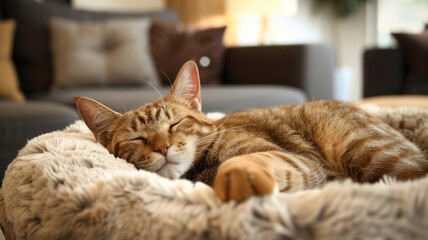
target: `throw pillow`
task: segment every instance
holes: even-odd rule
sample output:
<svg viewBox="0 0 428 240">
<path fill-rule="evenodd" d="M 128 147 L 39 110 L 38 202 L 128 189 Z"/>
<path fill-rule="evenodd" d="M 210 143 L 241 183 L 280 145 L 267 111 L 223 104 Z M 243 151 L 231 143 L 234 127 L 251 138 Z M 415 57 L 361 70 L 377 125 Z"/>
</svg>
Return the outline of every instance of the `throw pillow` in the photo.
<svg viewBox="0 0 428 240">
<path fill-rule="evenodd" d="M 64 19 L 54 18 L 51 22 L 51 45 L 53 54 L 54 70 L 54 79 L 53 88 L 58 89 L 93 86 L 144 85 L 148 83 L 152 85 L 159 85 L 159 83 L 149 49 L 149 35 L 150 19 L 121 19 L 98 22 L 79 22 Z"/>
<path fill-rule="evenodd" d="M 25 101 L 25 96 L 21 91 L 19 87 L 19 83 L 14 65 L 11 56 L 13 45 L 13 41 L 15 30 L 16 24 L 14 20 L 7 20 L 3 21 L 0 21 L 0 98 L 5 99 L 13 100 L 22 102 Z"/>
<path fill-rule="evenodd" d="M 419 34 L 399 33 L 394 33 L 393 36 L 397 40 L 399 47 L 403 49 L 405 53 L 406 59 L 407 64 L 409 68 L 409 72 L 406 80 L 404 93 L 409 94 L 428 94 L 428 29 L 425 29 L 425 31 Z"/>
<path fill-rule="evenodd" d="M 224 56 L 223 35 L 226 27 L 196 30 L 178 23 L 174 23 L 158 20 L 153 20 L 150 32 L 151 51 L 162 83 L 169 84 L 169 79 L 173 82 L 181 66 L 188 60 L 193 60 L 198 64 L 200 74 L 201 84 L 217 84 L 221 82 L 223 67 L 224 65 L 223 60 Z"/>
<path fill-rule="evenodd" d="M 178 21 L 177 13 L 171 10 L 167 10 L 146 12 L 115 12 L 89 11 L 77 10 L 69 6 L 60 4 L 56 1 L 14 0 L 0 0 L 0 4 L 2 9 L 2 18 L 9 18 L 17 20 L 17 25 L 14 43 L 13 57 L 19 78 L 21 90 L 26 94 L 30 95 L 44 92 L 50 89 L 53 81 L 53 75 L 50 38 L 49 25 L 50 20 L 54 17 L 66 18 L 72 20 L 83 22 L 94 21 L 102 21 L 116 19 L 131 19 L 147 17 L 154 17 L 171 21 Z"/>
</svg>

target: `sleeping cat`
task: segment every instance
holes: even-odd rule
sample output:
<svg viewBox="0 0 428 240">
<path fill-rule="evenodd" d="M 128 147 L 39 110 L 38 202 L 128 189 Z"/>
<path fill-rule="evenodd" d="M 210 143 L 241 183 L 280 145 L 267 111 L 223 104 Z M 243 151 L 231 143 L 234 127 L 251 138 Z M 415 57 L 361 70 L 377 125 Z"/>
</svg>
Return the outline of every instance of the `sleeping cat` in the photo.
<svg viewBox="0 0 428 240">
<path fill-rule="evenodd" d="M 203 181 L 213 186 L 216 193 L 224 201 L 233 200 L 240 202 L 254 195 L 265 195 L 280 191 L 292 192 L 321 186 L 329 180 L 349 178 L 358 182 L 376 182 L 384 175 L 394 176 L 400 180 L 418 178 L 428 173 L 428 162 L 420 149 L 391 127 L 353 105 L 334 101 L 312 101 L 301 105 L 281 106 L 269 108 L 253 109 L 233 113 L 215 121 L 207 118 L 201 111 L 200 86 L 198 69 L 194 62 L 187 62 L 180 71 L 168 95 L 153 103 L 147 104 L 136 110 L 120 114 L 89 98 L 81 97 L 75 99 L 78 110 L 83 120 L 99 142 L 113 154 L 133 164 L 139 169 L 151 171 L 172 179 L 185 178 L 195 181 Z"/>
</svg>

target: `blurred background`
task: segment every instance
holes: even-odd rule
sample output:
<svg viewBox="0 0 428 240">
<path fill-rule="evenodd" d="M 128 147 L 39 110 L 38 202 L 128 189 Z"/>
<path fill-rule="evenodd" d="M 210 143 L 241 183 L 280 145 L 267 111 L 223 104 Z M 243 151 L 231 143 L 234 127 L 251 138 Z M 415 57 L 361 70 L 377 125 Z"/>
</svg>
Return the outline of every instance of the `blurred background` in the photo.
<svg viewBox="0 0 428 240">
<path fill-rule="evenodd" d="M 166 95 L 180 68 L 185 61 L 194 60 L 198 66 L 201 83 L 202 108 L 204 112 L 220 112 L 227 113 L 244 109 L 303 103 L 315 99 L 332 99 L 351 102 L 379 100 L 386 105 L 428 106 L 428 0 L 0 0 L 0 180 L 8 164 L 28 140 L 43 133 L 62 129 L 80 118 L 72 97 L 79 96 L 90 97 L 119 112 L 135 109 Z"/>
<path fill-rule="evenodd" d="M 183 23 L 200 28 L 226 25 L 227 28 L 224 39 L 225 46 L 295 44 L 308 43 L 327 43 L 334 46 L 336 53 L 337 68 L 336 72 L 342 89 L 350 89 L 351 93 L 341 92 L 340 98 L 347 100 L 356 100 L 363 96 L 363 50 L 374 46 L 386 48 L 395 47 L 397 43 L 390 34 L 394 32 L 401 32 L 418 33 L 423 31 L 424 27 L 428 22 L 428 0 L 266 0 L 262 1 L 252 0 L 73 0 L 66 2 L 78 9 L 108 11 L 137 11 L 169 8 L 175 10 Z"/>
</svg>

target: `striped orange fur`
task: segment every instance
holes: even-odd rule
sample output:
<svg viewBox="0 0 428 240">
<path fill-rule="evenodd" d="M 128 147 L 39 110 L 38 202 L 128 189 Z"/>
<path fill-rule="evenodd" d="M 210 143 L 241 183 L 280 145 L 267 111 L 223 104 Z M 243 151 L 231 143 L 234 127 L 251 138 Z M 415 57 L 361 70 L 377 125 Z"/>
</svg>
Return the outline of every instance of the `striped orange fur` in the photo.
<svg viewBox="0 0 428 240">
<path fill-rule="evenodd" d="M 203 181 L 213 186 L 219 197 L 225 201 L 230 200 L 242 201 L 253 195 L 270 194 L 277 190 L 289 192 L 318 187 L 330 180 L 349 178 L 358 182 L 376 182 L 384 175 L 396 176 L 400 181 L 424 176 L 428 171 L 428 161 L 422 150 L 396 130 L 377 118 L 353 105 L 334 101 L 312 101 L 301 105 L 281 106 L 269 108 L 253 109 L 233 113 L 215 121 L 209 119 L 201 112 L 199 76 L 196 65 L 192 62 L 187 62 L 182 68 L 168 96 L 135 110 L 120 114 L 89 98 L 76 98 L 77 107 L 83 119 L 98 141 L 106 147 L 111 153 L 132 163 L 138 168 L 152 171 L 169 178 L 185 178 L 196 181 Z"/>
</svg>

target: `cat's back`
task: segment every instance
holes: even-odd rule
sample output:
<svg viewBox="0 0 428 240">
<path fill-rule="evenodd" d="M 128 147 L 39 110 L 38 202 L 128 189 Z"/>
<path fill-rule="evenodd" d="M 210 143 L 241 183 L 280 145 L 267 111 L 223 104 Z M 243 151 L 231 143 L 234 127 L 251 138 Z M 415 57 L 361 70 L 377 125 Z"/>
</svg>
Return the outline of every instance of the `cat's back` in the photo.
<svg viewBox="0 0 428 240">
<path fill-rule="evenodd" d="M 240 129 L 248 133 L 247 137 L 262 138 L 272 143 L 286 151 L 302 155 L 321 162 L 328 167 L 333 177 L 350 177 L 357 181 L 366 181 L 370 182 L 378 180 L 383 174 L 390 173 L 404 179 L 414 173 L 401 173 L 396 169 L 407 169 L 407 165 L 418 164 L 425 166 L 424 159 L 418 148 L 390 126 L 354 105 L 335 101 L 312 101 L 300 105 L 280 106 L 271 108 L 255 109 L 234 113 L 222 120 L 226 129 Z M 402 157 L 401 153 L 407 153 L 406 158 Z M 230 134 L 230 140 L 234 136 Z"/>
<path fill-rule="evenodd" d="M 316 155 L 322 154 L 324 158 L 332 158 L 338 148 L 343 152 L 347 148 L 346 144 L 352 142 L 356 139 L 364 139 L 380 135 L 389 136 L 396 134 L 390 127 L 370 115 L 356 106 L 351 104 L 334 101 L 312 101 L 298 105 L 289 105 L 266 108 L 251 109 L 231 114 L 218 121 L 219 125 L 226 129 L 232 129 L 226 137 L 234 138 L 237 131 L 248 132 L 247 136 L 241 134 L 241 137 L 255 138 L 260 137 L 281 147 L 286 150 L 296 152 L 311 152 Z"/>
<path fill-rule="evenodd" d="M 380 121 L 374 118 L 364 111 L 354 105 L 337 101 L 311 101 L 306 103 L 298 105 L 287 105 L 268 108 L 257 108 L 233 113 L 218 121 L 228 128 L 244 127 L 247 131 L 280 131 L 283 129 L 293 129 L 307 134 L 314 133 L 321 130 L 325 131 L 331 128 L 330 130 L 336 132 L 345 128 L 353 127 L 357 128 L 378 122 Z"/>
<path fill-rule="evenodd" d="M 350 136 L 354 138 L 359 134 L 364 135 L 367 130 L 367 126 L 375 124 L 383 124 L 364 111 L 353 105 L 336 101 L 311 101 L 306 103 L 298 105 L 287 105 L 268 108 L 260 108 L 247 110 L 233 113 L 218 121 L 218 125 L 226 129 L 234 129 L 228 133 L 233 138 L 236 131 L 244 131 L 250 134 L 246 136 L 252 138 L 260 137 L 290 151 L 299 151 L 303 148 L 307 151 L 313 151 L 324 152 L 325 149 L 338 145 Z"/>
</svg>

